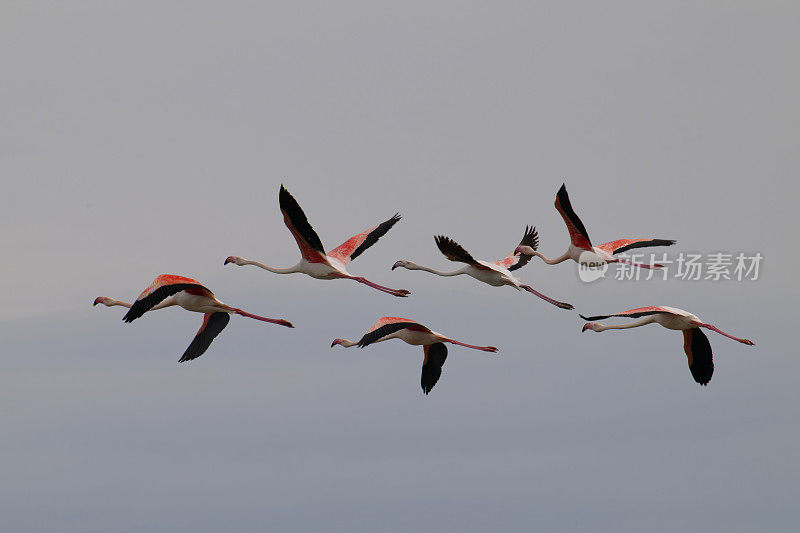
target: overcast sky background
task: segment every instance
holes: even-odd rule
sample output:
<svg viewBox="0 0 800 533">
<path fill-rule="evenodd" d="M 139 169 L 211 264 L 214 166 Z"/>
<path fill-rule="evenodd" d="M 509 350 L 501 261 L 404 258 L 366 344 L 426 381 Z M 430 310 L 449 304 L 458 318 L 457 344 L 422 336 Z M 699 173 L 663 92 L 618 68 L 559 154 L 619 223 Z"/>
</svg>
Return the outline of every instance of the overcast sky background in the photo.
<svg viewBox="0 0 800 533">
<path fill-rule="evenodd" d="M 539 529 L 545 531 L 795 531 L 800 470 L 796 328 L 796 244 L 800 124 L 800 9 L 795 2 L 535 3 L 404 2 L 390 5 L 367 2 L 5 2 L 0 5 L 2 228 L 0 420 L 0 515 L 7 531 L 470 531 Z M 543 254 L 560 255 L 569 241 L 552 201 L 563 180 L 594 242 L 645 235 L 678 239 L 675 252 L 761 252 L 765 258 L 758 282 L 579 282 L 574 263 L 551 267 L 534 260 L 518 274 L 541 291 L 593 315 L 648 305 L 678 306 L 757 344 L 753 349 L 709 332 L 717 368 L 708 389 L 690 377 L 680 335 L 657 326 L 582 335 L 579 316 L 512 289 L 388 268 L 401 258 L 449 271 L 431 236 L 449 234 L 479 259 L 498 260 L 514 248 L 528 223 L 538 226 Z M 347 281 L 326 282 L 222 264 L 231 253 L 281 267 L 295 264 L 299 254 L 277 208 L 280 183 L 292 191 L 328 248 L 400 211 L 405 218 L 350 268 L 376 282 L 413 291 L 402 300 Z M 161 272 L 198 278 L 227 303 L 295 323 L 293 330 L 235 317 L 202 358 L 186 365 L 176 363 L 201 323 L 201 316 L 170 308 L 123 325 L 123 308 L 90 307 L 98 294 L 131 301 Z M 395 340 L 362 350 L 328 348 L 335 336 L 356 339 L 384 314 L 409 317 L 466 342 L 499 346 L 499 356 L 453 347 L 437 387 L 426 398 L 418 387 L 422 352 Z"/>
</svg>

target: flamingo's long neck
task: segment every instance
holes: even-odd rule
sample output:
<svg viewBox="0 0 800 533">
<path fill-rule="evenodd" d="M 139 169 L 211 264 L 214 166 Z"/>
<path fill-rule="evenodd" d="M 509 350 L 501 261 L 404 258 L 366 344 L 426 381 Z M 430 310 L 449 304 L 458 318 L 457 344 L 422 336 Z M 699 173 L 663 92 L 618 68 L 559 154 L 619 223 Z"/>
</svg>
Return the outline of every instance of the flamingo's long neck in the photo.
<svg viewBox="0 0 800 533">
<path fill-rule="evenodd" d="M 442 343 L 445 342 L 461 346 L 483 351 L 492 352 L 496 352 L 497 348 L 490 346 L 479 346 L 467 344 L 462 342 L 451 339 L 443 339 Z"/>
<path fill-rule="evenodd" d="M 124 301 L 117 300 L 109 297 L 106 301 L 102 302 L 104 305 L 109 307 L 114 306 L 120 306 L 128 308 L 132 308 L 132 304 Z M 163 301 L 149 309 L 148 312 L 151 311 L 161 309 L 175 304 L 172 298 L 168 298 Z"/>
<path fill-rule="evenodd" d="M 149 309 L 148 312 L 151 311 L 156 310 L 175 305 L 171 299 L 167 299 Z M 104 305 L 111 306 L 122 306 L 127 308 L 131 308 L 133 304 L 126 302 L 117 300 L 113 300 L 113 303 L 107 304 Z"/>
<path fill-rule="evenodd" d="M 439 276 L 443 276 L 447 277 L 460 275 L 466 273 L 467 267 L 453 271 L 448 272 L 438 271 L 434 269 L 412 263 L 405 266 L 406 269 L 411 270 L 420 270 L 432 273 Z"/>
<path fill-rule="evenodd" d="M 113 300 L 112 303 L 105 303 L 104 301 L 104 305 L 109 306 L 122 306 L 127 308 L 131 308 L 133 304 L 126 302 L 117 300 Z"/>
<path fill-rule="evenodd" d="M 596 331 L 604 331 L 610 329 L 626 329 L 633 328 L 648 324 L 653 322 L 657 319 L 654 315 L 650 315 L 631 322 L 625 324 L 609 325 L 597 324 Z"/>
<path fill-rule="evenodd" d="M 559 257 L 554 259 L 549 259 L 540 252 L 534 250 L 531 255 L 535 255 L 541 259 L 547 264 L 552 265 L 558 264 L 565 261 L 570 258 L 570 254 L 566 253 Z"/>
<path fill-rule="evenodd" d="M 281 274 L 287 274 L 301 272 L 299 268 L 299 264 L 291 267 L 285 268 L 281 268 L 271 267 L 267 265 L 260 262 L 251 260 L 243 259 L 242 262 L 243 265 L 252 265 L 269 271 L 274 273 Z"/>
<path fill-rule="evenodd" d="M 346 339 L 336 338 L 331 345 L 331 347 L 332 347 L 336 345 L 340 345 L 347 348 L 356 346 L 359 344 L 356 342 L 351 341 L 348 339 Z"/>
</svg>

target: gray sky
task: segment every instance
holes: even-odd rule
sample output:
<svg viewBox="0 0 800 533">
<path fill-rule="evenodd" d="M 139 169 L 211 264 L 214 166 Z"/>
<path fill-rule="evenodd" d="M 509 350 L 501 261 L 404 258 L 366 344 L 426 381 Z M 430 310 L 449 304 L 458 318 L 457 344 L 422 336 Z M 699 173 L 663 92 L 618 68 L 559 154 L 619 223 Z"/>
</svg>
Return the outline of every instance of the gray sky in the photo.
<svg viewBox="0 0 800 533">
<path fill-rule="evenodd" d="M 545 531 L 791 531 L 800 520 L 795 502 L 800 474 L 796 343 L 792 337 L 797 296 L 795 230 L 800 129 L 799 8 L 793 3 L 531 3 L 502 7 L 462 2 L 343 3 L 9 2 L 0 7 L 2 226 L 2 372 L 0 376 L 0 515 L 9 530 L 24 531 L 297 531 L 516 530 L 534 525 Z M 642 235 L 679 239 L 673 252 L 761 252 L 766 259 L 757 282 L 579 282 L 573 263 L 550 267 L 534 260 L 518 274 L 535 287 L 592 315 L 659 303 L 684 308 L 758 345 L 752 349 L 710 333 L 717 369 L 709 388 L 697 387 L 687 370 L 681 335 L 656 326 L 581 336 L 578 316 L 509 289 L 389 268 L 397 258 L 450 270 L 431 236 L 447 233 L 478 258 L 494 260 L 512 251 L 527 223 L 538 226 L 543 254 L 559 255 L 569 241 L 552 199 L 562 180 L 595 242 Z M 345 281 L 325 282 L 221 264 L 230 253 L 289 267 L 299 256 L 276 205 L 280 182 L 295 195 L 328 248 L 399 211 L 405 218 L 350 268 L 376 282 L 414 292 L 402 300 Z M 236 317 L 201 359 L 181 366 L 176 362 L 200 324 L 200 316 L 171 308 L 124 326 L 121 309 L 90 308 L 98 294 L 131 300 L 160 272 L 197 277 L 227 303 L 294 322 L 294 331 Z M 466 342 L 500 346 L 499 356 L 452 347 L 439 384 L 427 398 L 419 391 L 420 350 L 395 341 L 362 350 L 329 349 L 333 337 L 357 338 L 383 315 L 407 316 Z"/>
</svg>

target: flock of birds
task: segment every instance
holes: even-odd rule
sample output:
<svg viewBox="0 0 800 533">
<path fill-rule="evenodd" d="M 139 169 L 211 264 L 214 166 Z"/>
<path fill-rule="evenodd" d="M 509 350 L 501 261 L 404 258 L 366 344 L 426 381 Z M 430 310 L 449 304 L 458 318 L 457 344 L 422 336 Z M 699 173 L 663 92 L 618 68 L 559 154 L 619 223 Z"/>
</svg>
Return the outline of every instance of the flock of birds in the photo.
<svg viewBox="0 0 800 533">
<path fill-rule="evenodd" d="M 444 277 L 467 275 L 493 286 L 509 285 L 520 291 L 527 291 L 562 309 L 573 309 L 572 305 L 547 297 L 511 274 L 524 266 L 535 256 L 550 264 L 557 264 L 570 259 L 581 264 L 588 255 L 607 263 L 624 262 L 640 268 L 662 268 L 657 264 L 651 265 L 631 262 L 616 256 L 624 251 L 645 247 L 673 245 L 676 241 L 663 239 L 621 239 L 593 246 L 583 223 L 572 208 L 566 188 L 563 184 L 556 196 L 555 207 L 565 221 L 570 237 L 570 245 L 563 255 L 551 260 L 538 252 L 538 235 L 535 228 L 527 228 L 517 248 L 504 259 L 491 262 L 476 259 L 455 241 L 445 236 L 435 236 L 436 245 L 446 258 L 467 265 L 456 270 L 445 272 L 418 265 L 408 260 L 397 261 L 392 267 L 426 271 Z M 301 260 L 290 268 L 276 268 L 237 256 L 229 256 L 223 264 L 252 265 L 279 274 L 302 273 L 318 279 L 349 279 L 397 297 L 407 297 L 411 291 L 382 286 L 347 271 L 347 265 L 380 239 L 401 219 L 399 214 L 376 226 L 352 237 L 328 253 L 297 202 L 282 185 L 278 199 L 285 223 L 300 248 Z M 93 303 L 130 308 L 122 320 L 128 324 L 149 311 L 177 305 L 187 310 L 204 314 L 203 324 L 179 361 L 188 361 L 200 357 L 229 322 L 231 314 L 235 314 L 292 328 L 287 320 L 262 317 L 225 304 L 217 299 L 211 291 L 194 279 L 167 274 L 158 276 L 132 303 L 101 296 Z M 746 345 L 755 345 L 752 341 L 730 335 L 684 310 L 663 306 L 649 306 L 611 314 L 587 317 L 580 315 L 586 322 L 582 331 L 632 328 L 656 322 L 665 328 L 684 332 L 684 348 L 691 374 L 698 384 L 707 385 L 714 371 L 711 346 L 701 328 L 709 329 Z M 399 339 L 411 345 L 422 345 L 424 354 L 421 377 L 421 389 L 427 395 L 437 383 L 447 356 L 446 343 L 489 352 L 498 352 L 496 347 L 466 344 L 448 337 L 412 320 L 395 317 L 382 317 L 358 341 L 336 338 L 330 346 L 361 347 L 391 339 Z M 619 325 L 605 325 L 593 322 L 611 317 L 636 318 L 631 322 Z"/>
</svg>

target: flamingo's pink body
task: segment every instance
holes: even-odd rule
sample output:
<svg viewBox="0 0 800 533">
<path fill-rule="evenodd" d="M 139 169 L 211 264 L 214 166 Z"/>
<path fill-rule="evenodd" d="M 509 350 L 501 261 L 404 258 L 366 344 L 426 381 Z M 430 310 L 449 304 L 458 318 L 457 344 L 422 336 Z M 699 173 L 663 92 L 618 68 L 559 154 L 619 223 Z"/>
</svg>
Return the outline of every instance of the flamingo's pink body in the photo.
<svg viewBox="0 0 800 533">
<path fill-rule="evenodd" d="M 278 197 L 285 224 L 294 237 L 301 252 L 301 261 L 293 267 L 285 268 L 271 267 L 257 261 L 248 260 L 237 256 L 228 256 L 224 264 L 233 263 L 239 266 L 252 265 L 278 274 L 303 273 L 317 279 L 329 280 L 334 279 L 350 279 L 387 293 L 400 297 L 407 297 L 410 291 L 403 289 L 393 289 L 376 284 L 360 276 L 353 276 L 346 270 L 347 264 L 371 246 L 390 229 L 400 218 L 399 214 L 378 225 L 352 237 L 339 246 L 326 253 L 319 237 L 308 221 L 306 216 L 296 201 L 282 185 Z"/>
<path fill-rule="evenodd" d="M 108 306 L 122 306 L 130 309 L 122 319 L 126 322 L 131 322 L 146 312 L 176 305 L 187 310 L 204 314 L 204 320 L 192 343 L 181 358 L 180 362 L 194 359 L 203 354 L 214 339 L 226 326 L 232 313 L 263 321 L 293 328 L 291 323 L 282 319 L 273 319 L 255 315 L 227 305 L 216 299 L 213 293 L 194 279 L 175 275 L 164 274 L 157 277 L 139 296 L 133 304 L 102 296 L 96 298 L 93 305 L 102 304 Z"/>
</svg>

